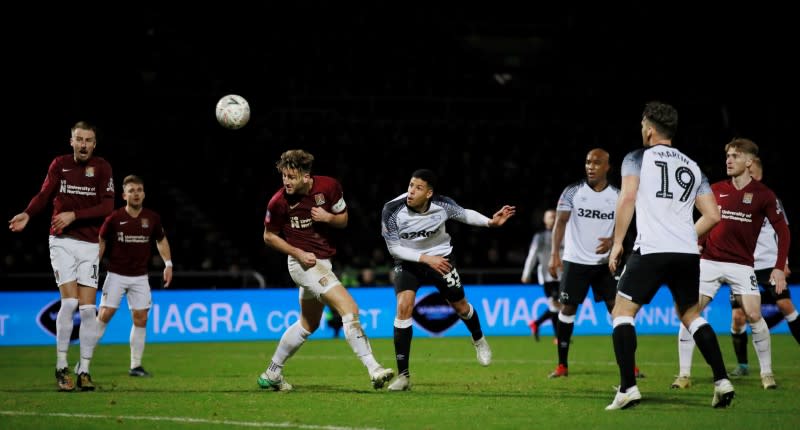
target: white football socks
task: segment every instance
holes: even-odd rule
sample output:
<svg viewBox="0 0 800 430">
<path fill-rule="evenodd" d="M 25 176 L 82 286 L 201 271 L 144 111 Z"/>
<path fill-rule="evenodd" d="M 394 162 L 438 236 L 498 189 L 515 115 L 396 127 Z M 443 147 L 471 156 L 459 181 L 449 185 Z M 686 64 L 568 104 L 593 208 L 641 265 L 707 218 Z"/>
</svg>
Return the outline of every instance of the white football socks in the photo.
<svg viewBox="0 0 800 430">
<path fill-rule="evenodd" d="M 300 320 L 293 324 L 285 331 L 280 340 L 277 348 L 273 355 L 271 364 L 268 370 L 280 375 L 283 367 L 288 359 L 298 351 L 312 333 L 302 327 Z"/>
<path fill-rule="evenodd" d="M 93 356 L 93 352 L 97 343 L 96 318 L 96 306 L 92 304 L 79 305 L 79 310 L 81 318 L 80 331 L 79 335 L 80 343 L 80 364 L 79 373 L 90 373 L 89 365 Z"/>
<path fill-rule="evenodd" d="M 61 369 L 68 367 L 67 355 L 73 328 L 73 315 L 78 306 L 78 299 L 74 298 L 61 298 L 61 306 L 58 312 L 56 320 L 57 356 L 57 361 L 56 368 Z"/>
<path fill-rule="evenodd" d="M 146 327 L 140 327 L 133 325 L 131 329 L 129 341 L 130 341 L 131 361 L 131 369 L 141 366 L 141 363 L 145 347 L 146 333 Z"/>
<path fill-rule="evenodd" d="M 682 323 L 680 326 L 678 340 L 679 366 L 679 376 L 690 376 L 691 374 L 692 361 L 693 357 L 693 352 L 695 348 L 695 342 L 691 333 Z"/>
<path fill-rule="evenodd" d="M 343 327 L 347 341 L 353 350 L 371 374 L 380 367 L 373 355 L 369 341 L 357 317 L 353 314 L 347 314 L 342 316 Z"/>
<path fill-rule="evenodd" d="M 756 322 L 751 324 L 752 342 L 756 351 L 760 366 L 760 371 L 761 375 L 772 374 L 771 351 L 771 338 L 767 324 L 762 317 Z"/>
</svg>

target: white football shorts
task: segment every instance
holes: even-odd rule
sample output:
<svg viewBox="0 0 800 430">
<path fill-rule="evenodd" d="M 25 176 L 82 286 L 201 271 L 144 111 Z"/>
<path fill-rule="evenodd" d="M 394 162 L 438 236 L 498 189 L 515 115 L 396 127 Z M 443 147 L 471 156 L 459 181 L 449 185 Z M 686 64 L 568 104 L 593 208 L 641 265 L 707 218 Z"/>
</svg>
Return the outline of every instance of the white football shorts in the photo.
<svg viewBox="0 0 800 430">
<path fill-rule="evenodd" d="M 103 285 L 100 306 L 117 309 L 120 305 L 123 294 L 127 296 L 128 308 L 131 310 L 139 310 L 150 309 L 152 305 L 152 297 L 148 277 L 147 275 L 133 276 L 125 276 L 110 272 L 109 271 Z"/>
<path fill-rule="evenodd" d="M 59 286 L 75 280 L 80 285 L 94 288 L 98 288 L 99 250 L 99 244 L 79 240 L 67 237 L 58 237 L 50 235 L 49 240 L 49 250 L 51 262 L 55 277 L 55 282 Z"/>
<path fill-rule="evenodd" d="M 315 299 L 319 300 L 321 295 L 327 292 L 340 283 L 337 277 L 332 270 L 332 264 L 330 259 L 316 259 L 316 265 L 308 269 L 303 269 L 302 265 L 293 257 L 289 256 L 287 262 L 289 273 L 293 280 L 300 289 L 299 296 L 301 300 Z"/>
<path fill-rule="evenodd" d="M 714 298 L 722 283 L 726 283 L 730 285 L 731 291 L 734 295 L 760 295 L 755 273 L 753 267 L 745 265 L 726 262 L 721 262 L 704 259 L 700 259 L 700 294 L 709 297 Z"/>
</svg>

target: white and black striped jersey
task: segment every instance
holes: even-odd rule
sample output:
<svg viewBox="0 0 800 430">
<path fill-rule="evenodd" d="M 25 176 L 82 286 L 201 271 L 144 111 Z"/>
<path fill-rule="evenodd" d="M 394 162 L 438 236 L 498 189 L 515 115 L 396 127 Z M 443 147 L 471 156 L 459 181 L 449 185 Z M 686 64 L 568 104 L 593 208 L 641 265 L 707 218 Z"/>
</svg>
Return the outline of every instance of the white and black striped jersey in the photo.
<svg viewBox="0 0 800 430">
<path fill-rule="evenodd" d="M 621 176 L 639 176 L 639 185 L 635 204 L 637 235 L 634 247 L 644 255 L 654 253 L 678 253 L 699 254 L 693 215 L 696 196 L 713 192 L 706 177 L 702 172 L 697 163 L 677 149 L 668 145 L 656 145 L 651 147 L 638 149 L 627 154 L 621 166 Z"/>
<path fill-rule="evenodd" d="M 548 264 L 551 252 L 552 236 L 552 230 L 542 230 L 533 235 L 529 250 L 524 266 L 522 276 L 530 279 L 533 269 L 537 268 L 537 282 L 541 285 L 547 282 L 559 281 L 550 274 L 548 268 Z M 561 250 L 563 254 L 563 241 Z"/>
<path fill-rule="evenodd" d="M 757 241 L 754 253 L 754 270 L 771 269 L 775 267 L 775 263 L 778 257 L 778 237 L 769 220 L 765 217 Z M 779 199 L 778 206 L 783 212 L 787 224 L 788 226 L 788 218 L 782 204 Z"/>
<path fill-rule="evenodd" d="M 406 203 L 407 192 L 384 204 L 382 212 L 382 233 L 390 253 L 395 259 L 418 262 L 421 254 L 446 257 L 452 252 L 451 237 L 446 231 L 445 222 L 450 219 L 456 220 L 469 225 L 488 227 L 489 218 L 473 210 L 463 208 L 450 198 L 445 196 L 435 195 L 431 198 L 428 210 L 423 213 L 416 212 L 408 207 Z"/>
<path fill-rule="evenodd" d="M 599 238 L 609 238 L 613 236 L 615 217 L 616 204 L 619 193 L 619 189 L 610 184 L 601 191 L 595 191 L 586 181 L 582 180 L 565 188 L 558 201 L 557 211 L 567 211 L 571 213 L 566 226 L 562 259 L 570 262 L 587 265 L 595 265 L 607 263 L 608 259 L 608 253 L 598 254 L 594 251 L 600 243 Z"/>
</svg>

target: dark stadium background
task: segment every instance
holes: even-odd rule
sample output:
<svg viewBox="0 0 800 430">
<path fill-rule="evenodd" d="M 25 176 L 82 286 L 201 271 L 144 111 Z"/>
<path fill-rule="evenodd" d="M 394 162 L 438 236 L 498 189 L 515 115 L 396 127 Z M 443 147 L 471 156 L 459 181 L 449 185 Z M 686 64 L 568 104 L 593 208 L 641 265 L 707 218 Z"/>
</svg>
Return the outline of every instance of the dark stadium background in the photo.
<svg viewBox="0 0 800 430">
<path fill-rule="evenodd" d="M 94 121 L 101 129 L 96 154 L 111 161 L 117 186 L 131 172 L 145 178 L 147 205 L 163 214 L 178 272 L 258 270 L 270 285 L 288 285 L 284 256 L 265 249 L 261 238 L 266 201 L 281 184 L 273 162 L 287 148 L 305 148 L 316 155 L 315 172 L 340 178 L 351 213 L 336 264 L 357 274 L 364 267 L 388 268 L 379 222 L 383 203 L 404 191 L 412 170 L 428 166 L 441 175 L 441 190 L 464 206 L 489 215 L 503 204 L 517 205 L 518 214 L 504 229 L 491 231 L 450 223 L 460 270 L 475 269 L 468 282 L 517 282 L 529 241 L 540 225 L 542 210 L 554 206 L 563 187 L 583 176 L 583 157 L 592 147 L 603 147 L 612 154 L 612 182 L 619 183 L 618 166 L 625 153 L 640 146 L 640 113 L 645 102 L 658 98 L 679 108 L 681 123 L 675 145 L 698 161 L 712 182 L 725 178 L 723 146 L 734 136 L 752 137 L 761 147 L 766 183 L 783 198 L 796 240 L 800 206 L 796 202 L 794 162 L 797 112 L 796 34 L 790 14 L 781 9 L 673 6 L 666 3 L 580 6 L 482 4 L 347 6 L 332 2 L 294 6 L 257 6 L 233 3 L 202 10 L 196 4 L 180 8 L 144 3 L 114 5 L 115 11 L 74 4 L 11 14 L 4 28 L 5 125 L 3 217 L 7 220 L 23 209 L 40 186 L 52 157 L 68 152 L 69 127 L 79 119 Z M 49 273 L 46 213 L 34 218 L 23 234 L 2 233 L 2 289 L 51 288 L 50 278 L 14 278 L 21 273 Z M 214 121 L 215 101 L 227 93 L 241 94 L 251 103 L 252 119 L 243 130 L 225 130 Z M 185 289 L 204 285 L 195 278 L 175 284 Z M 789 261 L 798 261 L 797 245 Z"/>
</svg>

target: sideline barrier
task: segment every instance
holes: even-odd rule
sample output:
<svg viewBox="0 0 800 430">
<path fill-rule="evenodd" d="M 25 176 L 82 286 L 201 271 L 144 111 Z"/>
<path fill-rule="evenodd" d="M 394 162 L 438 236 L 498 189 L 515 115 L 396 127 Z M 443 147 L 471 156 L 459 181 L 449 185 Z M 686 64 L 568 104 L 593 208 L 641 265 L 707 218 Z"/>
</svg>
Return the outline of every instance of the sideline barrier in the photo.
<svg viewBox="0 0 800 430">
<path fill-rule="evenodd" d="M 148 321 L 147 342 L 176 342 L 262 340 L 278 340 L 286 327 L 298 320 L 298 289 L 237 289 L 233 290 L 153 290 L 153 306 Z M 480 316 L 483 330 L 488 336 L 530 335 L 527 323 L 548 308 L 541 286 L 530 285 L 482 285 L 465 287 L 468 297 Z M 53 345 L 55 338 L 55 320 L 60 304 L 57 291 L 49 292 L 0 292 L 0 346 L 17 345 Z M 414 313 L 415 337 L 468 336 L 468 331 L 432 286 L 419 289 Z M 392 337 L 395 307 L 395 295 L 391 287 L 349 289 L 360 308 L 360 320 L 369 337 Z M 679 324 L 668 289 L 662 287 L 651 304 L 643 307 L 635 319 L 638 334 L 677 334 Z M 603 303 L 594 303 L 591 294 L 579 308 L 575 323 L 574 335 L 608 335 L 612 332 L 610 318 Z M 730 324 L 729 289 L 724 285 L 703 315 L 719 334 L 729 334 Z M 128 343 L 131 323 L 127 302 L 124 300 L 107 329 L 102 343 Z M 332 337 L 333 332 L 323 321 L 311 339 Z M 781 322 L 771 333 L 789 333 L 786 322 Z M 800 296 L 800 285 L 791 285 L 791 292 L 795 299 Z M 73 340 L 78 338 L 79 316 L 76 312 Z M 542 335 L 553 334 L 548 322 L 542 328 Z M 765 305 L 765 312 L 776 312 L 775 305 Z"/>
</svg>

